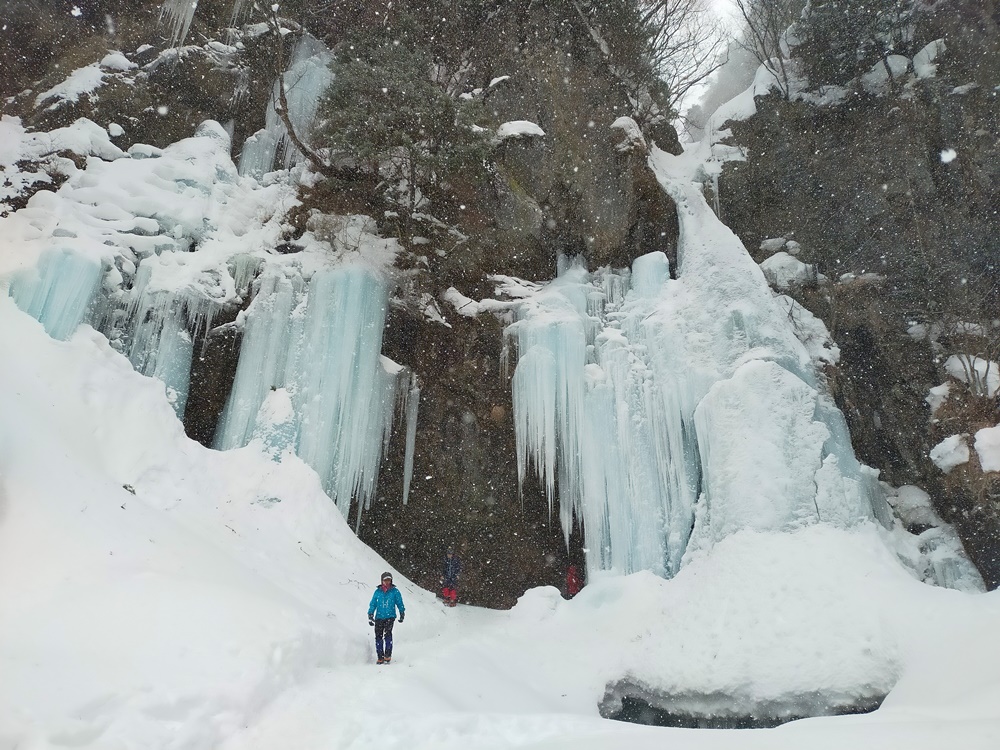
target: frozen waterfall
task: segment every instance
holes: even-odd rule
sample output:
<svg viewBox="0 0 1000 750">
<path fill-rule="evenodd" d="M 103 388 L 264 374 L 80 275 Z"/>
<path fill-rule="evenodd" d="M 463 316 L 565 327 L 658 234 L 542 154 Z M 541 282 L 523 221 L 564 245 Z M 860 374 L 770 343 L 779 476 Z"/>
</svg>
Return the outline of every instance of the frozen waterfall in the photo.
<svg viewBox="0 0 1000 750">
<path fill-rule="evenodd" d="M 307 34 L 302 34 L 295 44 L 287 71 L 282 76 L 288 108 L 288 116 L 298 133 L 303 134 L 308 131 L 316 115 L 321 98 L 332 78 L 329 68 L 331 57 L 329 50 L 318 40 Z M 244 143 L 239 164 L 239 173 L 259 177 L 275 168 L 275 162 L 280 161 L 282 167 L 288 168 L 302 156 L 292 143 L 284 124 L 275 109 L 282 81 L 274 81 L 265 116 L 265 127 L 254 134 Z"/>
<path fill-rule="evenodd" d="M 98 328 L 140 373 L 160 379 L 179 419 L 184 419 L 193 360 L 202 337 L 223 310 L 233 313 L 248 304 L 231 325 L 243 330 L 234 383 L 214 441 L 219 449 L 240 448 L 253 441 L 278 461 L 291 450 L 316 470 L 326 490 L 346 517 L 355 498 L 363 508 L 370 502 L 396 413 L 406 416 L 404 500 L 412 469 L 420 388 L 413 373 L 380 354 L 396 241 L 377 237 L 375 223 L 366 216 L 328 217 L 323 241 L 308 232 L 297 240 L 297 253 L 274 253 L 284 231 L 284 209 L 295 204 L 295 188 L 278 180 L 266 187 L 237 173 L 229 154 L 229 137 L 217 122 L 201 124 L 195 135 L 161 150 L 138 144 L 126 154 L 98 143 L 113 159 L 90 159 L 86 169 L 75 171 L 57 192 L 43 191 L 32 197 L 27 207 L 0 220 L 0 233 L 23 240 L 13 273 L 0 286 L 54 338 L 68 339 L 82 323 Z"/>
<path fill-rule="evenodd" d="M 47 333 L 55 339 L 64 340 L 70 336 L 87 315 L 101 282 L 103 270 L 100 262 L 64 248 L 54 248 L 41 255 L 37 267 L 14 277 L 10 285 L 9 294 L 21 309 L 41 322 Z"/>
<path fill-rule="evenodd" d="M 215 447 L 222 449 L 241 447 L 262 434 L 272 450 L 291 449 L 318 472 L 328 492 L 346 517 L 354 497 L 366 508 L 375 489 L 380 461 L 388 442 L 396 409 L 408 416 L 408 433 L 415 430 L 418 393 L 407 370 L 380 355 L 388 295 L 387 280 L 368 266 L 348 264 L 317 272 L 306 286 L 302 279 L 282 268 L 267 268 L 258 281 L 259 289 L 244 317 L 244 332 L 236 378 L 216 434 Z M 289 393 L 291 414 L 275 421 L 272 394 L 279 391 Z M 287 426 L 276 431 L 274 424 Z"/>
<path fill-rule="evenodd" d="M 670 279 L 667 257 L 658 251 L 637 259 L 630 270 L 589 272 L 581 265 L 563 264 L 558 277 L 517 307 L 517 320 L 507 329 L 519 352 L 512 385 L 520 480 L 532 468 L 544 486 L 550 505 L 558 495 L 561 522 L 567 539 L 574 519 L 583 524 L 589 569 L 628 572 L 647 569 L 670 577 L 688 558 L 738 530 L 786 531 L 819 522 L 845 528 L 874 518 L 889 526 L 891 515 L 877 483 L 877 474 L 855 459 L 843 417 L 830 399 L 787 315 L 776 302 L 762 274 L 737 239 L 713 214 L 697 187 L 657 169 L 657 176 L 678 205 L 681 227 L 678 279 Z"/>
</svg>

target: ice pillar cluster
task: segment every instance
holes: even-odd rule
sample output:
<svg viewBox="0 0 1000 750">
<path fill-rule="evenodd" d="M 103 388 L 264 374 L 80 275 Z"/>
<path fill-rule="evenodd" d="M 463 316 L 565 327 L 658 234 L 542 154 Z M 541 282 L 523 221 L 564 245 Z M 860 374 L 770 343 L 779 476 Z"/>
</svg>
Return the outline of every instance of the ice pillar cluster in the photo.
<svg viewBox="0 0 1000 750">
<path fill-rule="evenodd" d="M 280 268 L 267 270 L 259 279 L 259 290 L 245 316 L 243 341 L 235 380 L 216 435 L 215 447 L 224 450 L 243 446 L 259 436 L 273 452 L 290 448 L 318 472 L 326 489 L 346 517 L 354 497 L 366 508 L 375 488 L 379 464 L 387 445 L 396 410 L 409 416 L 408 432 L 415 432 L 418 389 L 414 392 L 409 371 L 380 355 L 387 303 L 387 281 L 371 268 L 358 264 L 323 270 L 314 275 L 307 286 Z M 407 452 L 412 451 L 412 439 L 407 440 Z"/>
<path fill-rule="evenodd" d="M 18 264 L 0 283 L 21 309 L 38 319 L 53 338 L 68 339 L 82 323 L 96 328 L 142 373 L 161 380 L 179 418 L 185 417 L 193 359 L 217 316 L 227 312 L 228 326 L 243 330 L 235 380 L 214 441 L 219 449 L 239 448 L 254 441 L 277 461 L 293 452 L 314 468 L 345 517 L 355 499 L 368 506 L 396 413 L 407 416 L 404 500 L 413 463 L 419 388 L 413 373 L 380 355 L 396 242 L 377 237 L 375 223 L 366 217 L 332 217 L 322 240 L 308 231 L 296 241 L 297 253 L 275 252 L 283 231 L 283 207 L 295 205 L 295 188 L 278 180 L 266 186 L 239 175 L 231 159 L 229 137 L 219 123 L 207 122 L 191 137 L 161 149 L 136 144 L 127 154 L 101 143 L 110 160 L 91 158 L 85 170 L 75 171 L 57 192 L 39 191 L 24 208 L 0 219 L 0 235 L 11 237 Z"/>
<path fill-rule="evenodd" d="M 544 487 L 550 504 L 558 497 L 560 518 L 567 538 L 575 521 L 583 524 L 589 569 L 628 572 L 645 569 L 671 577 L 689 558 L 738 530 L 787 531 L 816 522 L 846 527 L 869 519 L 890 523 L 890 513 L 873 472 L 855 459 L 845 424 L 787 314 L 775 301 L 761 272 L 732 233 L 718 221 L 695 187 L 667 182 L 681 218 L 680 274 L 671 280 L 666 256 L 658 251 L 636 259 L 630 270 L 588 272 L 580 265 L 565 264 L 557 278 L 517 306 L 517 320 L 507 330 L 519 353 L 512 385 L 521 482 L 533 470 Z"/>
</svg>

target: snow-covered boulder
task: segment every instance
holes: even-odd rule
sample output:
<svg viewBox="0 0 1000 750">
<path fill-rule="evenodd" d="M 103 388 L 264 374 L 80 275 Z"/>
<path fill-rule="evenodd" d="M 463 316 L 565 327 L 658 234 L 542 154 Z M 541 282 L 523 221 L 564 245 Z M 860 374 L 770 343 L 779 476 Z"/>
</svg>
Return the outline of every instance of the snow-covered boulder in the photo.
<svg viewBox="0 0 1000 750">
<path fill-rule="evenodd" d="M 1000 389 L 1000 364 L 980 357 L 967 354 L 958 354 L 948 358 L 945 363 L 945 371 L 954 378 L 969 385 L 972 392 L 977 395 L 994 397 Z"/>
<path fill-rule="evenodd" d="M 975 447 L 983 472 L 991 472 L 1000 471 L 1000 425 L 992 427 L 981 429 L 975 433 Z"/>
<path fill-rule="evenodd" d="M 938 39 L 924 46 L 913 58 L 913 64 L 914 72 L 917 77 L 922 79 L 935 77 L 937 70 L 936 60 L 939 55 L 946 51 L 946 45 L 943 39 Z"/>
<path fill-rule="evenodd" d="M 909 485 L 905 485 L 887 492 L 887 500 L 899 517 L 907 527 L 920 526 L 938 527 L 944 524 L 933 508 L 930 495 L 919 487 Z"/>
<path fill-rule="evenodd" d="M 942 406 L 949 396 L 951 387 L 951 383 L 945 383 L 929 389 L 928 394 L 925 398 L 925 402 L 930 406 L 932 416 L 935 412 Z"/>
<path fill-rule="evenodd" d="M 620 132 L 621 140 L 616 146 L 617 151 L 625 153 L 634 151 L 645 154 L 648 150 L 648 146 L 640 128 L 633 118 L 627 116 L 623 116 L 616 119 L 610 127 L 615 130 Z"/>
<path fill-rule="evenodd" d="M 814 265 L 804 263 L 786 252 L 782 251 L 776 253 L 762 262 L 760 266 L 771 286 L 780 290 L 785 290 L 793 286 L 815 283 L 819 280 L 819 275 Z"/>
<path fill-rule="evenodd" d="M 967 436 L 963 434 L 948 436 L 930 450 L 929 457 L 942 472 L 948 473 L 957 466 L 968 462 L 970 455 L 968 445 L 966 440 Z"/>
<path fill-rule="evenodd" d="M 897 55 L 889 55 L 885 62 L 881 61 L 877 62 L 868 72 L 861 76 L 861 84 L 865 91 L 871 94 L 883 94 L 887 90 L 891 75 L 892 79 L 897 79 L 905 75 L 909 69 L 910 61 L 905 56 Z"/>
<path fill-rule="evenodd" d="M 771 255 L 783 250 L 786 246 L 787 241 L 785 237 L 776 237 L 762 240 L 760 247 L 761 252 Z"/>
<path fill-rule="evenodd" d="M 505 122 L 499 126 L 493 139 L 494 146 L 512 139 L 519 139 L 539 137 L 544 137 L 545 133 L 543 129 L 534 122 L 523 120 Z"/>
</svg>

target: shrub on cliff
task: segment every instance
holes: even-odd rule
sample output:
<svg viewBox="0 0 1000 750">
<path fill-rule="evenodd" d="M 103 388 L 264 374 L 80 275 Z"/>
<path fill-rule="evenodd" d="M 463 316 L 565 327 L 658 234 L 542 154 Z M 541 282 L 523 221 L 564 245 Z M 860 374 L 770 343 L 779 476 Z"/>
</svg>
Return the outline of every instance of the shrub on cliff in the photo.
<svg viewBox="0 0 1000 750">
<path fill-rule="evenodd" d="M 915 8 L 914 0 L 814 0 L 807 9 L 797 31 L 802 43 L 798 49 L 811 85 L 842 84 L 864 72 L 880 61 L 885 62 L 889 55 L 905 53 L 912 39 Z"/>
</svg>

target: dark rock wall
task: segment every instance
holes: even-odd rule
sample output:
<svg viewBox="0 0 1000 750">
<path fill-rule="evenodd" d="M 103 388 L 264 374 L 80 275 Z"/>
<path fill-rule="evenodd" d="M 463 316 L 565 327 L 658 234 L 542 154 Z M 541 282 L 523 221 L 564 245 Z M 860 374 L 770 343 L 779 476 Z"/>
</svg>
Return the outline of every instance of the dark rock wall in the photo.
<svg viewBox="0 0 1000 750">
<path fill-rule="evenodd" d="M 504 324 L 492 316 L 465 318 L 446 313 L 452 328 L 395 313 L 388 322 L 384 343 L 385 354 L 415 369 L 422 384 L 413 477 L 407 506 L 401 505 L 405 424 L 398 422 L 388 458 L 383 465 L 374 506 L 362 515 L 360 537 L 421 586 L 436 590 L 445 548 L 453 543 L 464 563 L 459 600 L 508 608 L 528 586 L 562 585 L 569 560 L 582 561 L 579 538 L 574 536 L 568 549 L 556 517 L 550 519 L 543 491 L 530 479 L 519 493 L 509 377 L 501 366 Z"/>
</svg>

